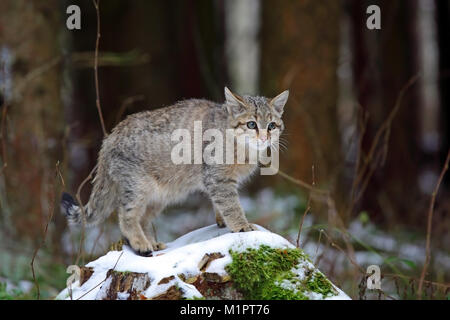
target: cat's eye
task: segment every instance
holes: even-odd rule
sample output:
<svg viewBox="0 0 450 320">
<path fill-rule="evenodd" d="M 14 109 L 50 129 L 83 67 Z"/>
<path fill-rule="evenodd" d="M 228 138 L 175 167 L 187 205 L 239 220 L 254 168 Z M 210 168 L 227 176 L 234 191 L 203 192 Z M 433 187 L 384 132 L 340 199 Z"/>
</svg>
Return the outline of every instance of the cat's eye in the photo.
<svg viewBox="0 0 450 320">
<path fill-rule="evenodd" d="M 268 130 L 270 131 L 275 129 L 276 128 L 276 124 L 273 122 L 271 122 L 268 126 Z"/>
<path fill-rule="evenodd" d="M 250 129 L 256 129 L 257 127 L 257 125 L 255 121 L 251 121 L 247 122 L 247 127 Z"/>
</svg>

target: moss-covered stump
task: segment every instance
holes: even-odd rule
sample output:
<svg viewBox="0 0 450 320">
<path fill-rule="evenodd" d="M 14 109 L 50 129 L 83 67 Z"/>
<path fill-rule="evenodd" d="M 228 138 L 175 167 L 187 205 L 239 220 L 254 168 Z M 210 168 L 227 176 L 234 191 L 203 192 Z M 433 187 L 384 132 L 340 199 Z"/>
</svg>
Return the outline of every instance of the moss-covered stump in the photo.
<svg viewBox="0 0 450 320">
<path fill-rule="evenodd" d="M 111 251 L 82 268 L 86 271 L 83 280 L 73 286 L 72 299 L 126 299 L 138 300 L 208 299 L 286 299 L 290 300 L 327 299 L 350 299 L 347 295 L 329 281 L 311 262 L 310 258 L 301 250 L 296 248 L 285 239 L 260 227 L 258 231 L 243 233 L 230 233 L 225 229 L 210 226 L 192 232 L 168 244 L 166 249 L 158 252 L 152 257 L 138 257 L 126 245 L 119 251 Z M 70 299 L 67 288 L 59 294 L 58 299 Z"/>
<path fill-rule="evenodd" d="M 302 300 L 330 298 L 338 295 L 338 291 L 334 287 L 330 281 L 319 271 L 315 269 L 307 255 L 298 249 L 286 249 L 272 248 L 263 244 L 257 249 L 250 248 L 243 252 L 238 252 L 230 251 L 232 258 L 232 263 L 224 267 L 234 282 L 236 288 L 241 291 L 246 299 L 289 300 Z"/>
</svg>

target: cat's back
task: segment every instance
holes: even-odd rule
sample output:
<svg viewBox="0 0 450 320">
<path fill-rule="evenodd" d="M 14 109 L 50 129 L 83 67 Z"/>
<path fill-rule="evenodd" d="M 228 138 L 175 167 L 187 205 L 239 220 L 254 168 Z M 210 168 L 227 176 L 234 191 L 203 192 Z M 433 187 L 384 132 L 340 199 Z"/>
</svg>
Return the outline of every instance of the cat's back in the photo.
<svg viewBox="0 0 450 320">
<path fill-rule="evenodd" d="M 180 101 L 170 106 L 160 108 L 152 110 L 132 114 L 118 124 L 112 131 L 112 135 L 149 134 L 171 134 L 176 129 L 191 129 L 194 121 L 202 121 L 207 114 L 212 110 L 218 111 L 222 108 L 220 104 L 204 99 L 191 99 Z"/>
<path fill-rule="evenodd" d="M 171 141 L 171 137 L 175 130 L 180 129 L 186 129 L 193 133 L 194 121 L 203 121 L 208 124 L 211 113 L 218 114 L 222 114 L 222 105 L 205 99 L 190 99 L 181 101 L 169 106 L 153 110 L 145 111 L 129 115 L 127 118 L 120 122 L 104 140 L 100 154 L 100 158 L 103 158 L 105 154 L 117 153 L 127 157 L 135 157 L 142 158 L 157 153 L 164 155 L 170 150 Z"/>
</svg>

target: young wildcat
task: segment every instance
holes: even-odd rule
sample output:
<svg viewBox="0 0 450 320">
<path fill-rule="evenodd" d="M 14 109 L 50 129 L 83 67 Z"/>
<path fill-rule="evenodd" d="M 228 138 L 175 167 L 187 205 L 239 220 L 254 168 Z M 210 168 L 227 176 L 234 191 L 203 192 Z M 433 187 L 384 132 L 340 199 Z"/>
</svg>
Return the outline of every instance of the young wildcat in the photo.
<svg viewBox="0 0 450 320">
<path fill-rule="evenodd" d="M 88 203 L 82 210 L 73 198 L 67 193 L 62 194 L 61 209 L 71 224 L 83 224 L 83 211 L 86 225 L 90 226 L 101 222 L 117 209 L 121 233 L 135 252 L 144 256 L 151 256 L 152 251 L 163 249 L 164 245 L 156 242 L 151 236 L 145 234 L 151 219 L 155 217 L 168 205 L 181 201 L 194 191 L 202 191 L 208 195 L 212 202 L 219 227 L 227 227 L 233 232 L 243 232 L 255 230 L 247 220 L 239 202 L 238 191 L 239 183 L 249 177 L 257 168 L 257 164 L 174 164 L 171 158 L 171 136 L 175 129 L 187 129 L 192 133 L 194 129 L 194 121 L 201 121 L 203 132 L 212 128 L 224 132 L 231 128 L 236 138 L 243 133 L 249 136 L 245 143 L 259 150 L 270 147 L 275 142 L 271 139 L 283 131 L 284 125 L 281 117 L 290 92 L 285 91 L 273 99 L 251 96 L 240 96 L 225 88 L 225 103 L 220 104 L 204 100 L 185 100 L 168 107 L 130 115 L 113 129 L 111 134 L 104 139 L 99 155 L 96 175 L 93 181 L 93 189 Z"/>
</svg>

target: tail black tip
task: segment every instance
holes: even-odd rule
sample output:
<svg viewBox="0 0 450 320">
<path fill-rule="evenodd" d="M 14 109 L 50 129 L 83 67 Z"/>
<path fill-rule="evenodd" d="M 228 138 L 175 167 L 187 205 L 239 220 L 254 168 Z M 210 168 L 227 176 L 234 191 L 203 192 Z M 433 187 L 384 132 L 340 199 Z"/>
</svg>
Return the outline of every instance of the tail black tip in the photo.
<svg viewBox="0 0 450 320">
<path fill-rule="evenodd" d="M 69 211 L 73 206 L 77 206 L 77 203 L 73 197 L 69 194 L 65 192 L 62 193 L 61 204 L 61 210 L 63 214 L 68 215 L 70 211 Z"/>
</svg>

